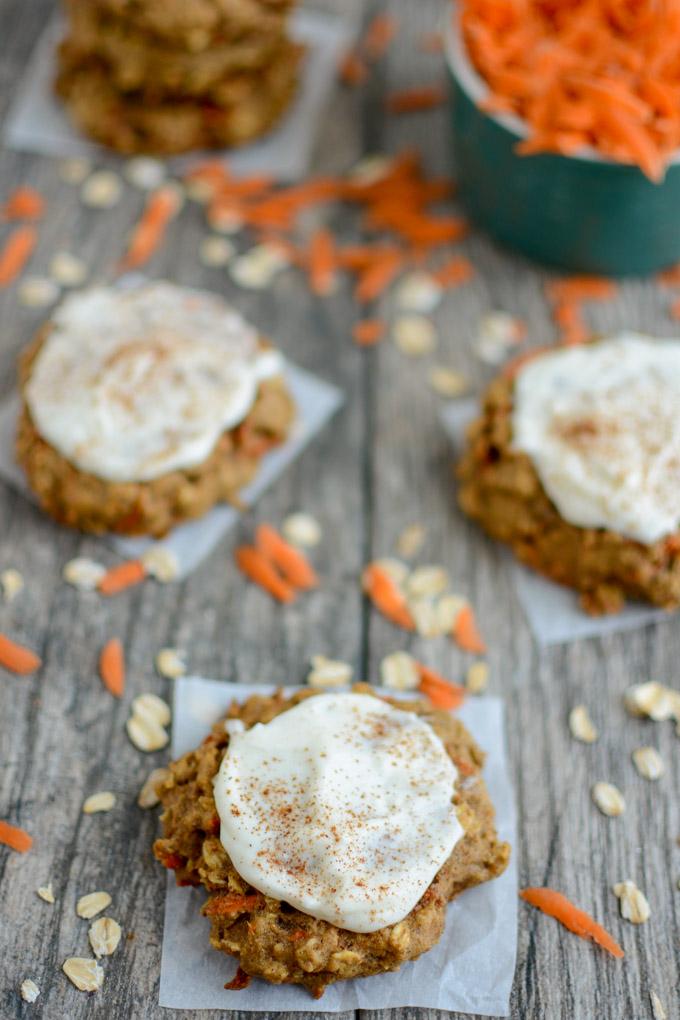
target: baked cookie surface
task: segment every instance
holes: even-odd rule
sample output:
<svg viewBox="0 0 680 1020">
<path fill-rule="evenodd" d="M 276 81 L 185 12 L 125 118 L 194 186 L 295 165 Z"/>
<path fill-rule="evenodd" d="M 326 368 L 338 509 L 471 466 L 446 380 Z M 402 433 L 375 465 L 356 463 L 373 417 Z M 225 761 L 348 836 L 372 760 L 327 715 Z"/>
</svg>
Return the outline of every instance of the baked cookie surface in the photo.
<svg viewBox="0 0 680 1020">
<path fill-rule="evenodd" d="M 522 562 L 558 582 L 579 591 L 583 607 L 592 614 L 619 611 L 627 598 L 647 601 L 670 610 L 680 605 L 680 531 L 674 493 L 680 483 L 680 403 L 677 366 L 680 362 L 680 343 L 626 335 L 617 339 L 596 341 L 582 348 L 551 352 L 529 362 L 515 378 L 499 377 L 485 393 L 481 416 L 470 426 L 466 450 L 458 466 L 458 498 L 461 508 L 493 537 L 507 543 Z M 552 392 L 538 390 L 549 375 Z"/>
<path fill-rule="evenodd" d="M 164 836 L 154 844 L 154 854 L 165 867 L 174 870 L 178 884 L 203 885 L 209 894 L 203 909 L 212 926 L 210 940 L 213 947 L 238 958 L 241 974 L 260 977 L 271 982 L 302 984 L 318 997 L 330 982 L 391 971 L 434 946 L 443 932 L 447 903 L 464 890 L 496 877 L 506 868 L 510 851 L 507 844 L 499 841 L 494 826 L 494 812 L 481 776 L 483 755 L 461 722 L 423 702 L 383 701 L 413 713 L 426 722 L 439 737 L 458 774 L 451 793 L 463 834 L 414 907 L 399 921 L 371 931 L 348 930 L 259 892 L 237 872 L 220 839 L 220 821 L 212 785 L 221 767 L 230 739 L 222 719 L 201 746 L 171 765 L 169 777 L 159 786 Z M 269 697 L 255 696 L 231 705 L 226 719 L 249 730 L 258 723 L 267 723 L 310 698 L 319 697 L 319 692 L 307 691 L 288 696 L 283 689 Z M 353 690 L 369 698 L 376 698 L 367 685 L 359 685 Z"/>
<path fill-rule="evenodd" d="M 255 474 L 265 451 L 285 440 L 294 417 L 294 405 L 280 371 L 280 359 L 239 316 L 215 296 L 166 284 L 150 284 L 125 293 L 100 287 L 69 298 L 23 354 L 20 364 L 21 409 L 16 442 L 16 455 L 42 507 L 59 522 L 84 531 L 161 537 L 180 522 L 204 515 L 216 502 L 238 500 L 238 492 Z M 91 315 L 108 314 L 108 330 L 91 328 Z M 214 375 L 216 365 L 231 358 L 220 379 Z M 176 318 L 184 302 L 188 303 L 183 322 Z"/>
<path fill-rule="evenodd" d="M 123 93 L 139 91 L 152 102 L 174 97 L 210 97 L 213 91 L 224 94 L 230 76 L 257 70 L 275 60 L 287 41 L 280 28 L 267 32 L 261 28 L 243 33 L 238 39 L 224 42 L 198 52 L 157 39 L 123 19 L 108 17 L 93 6 L 74 2 L 68 5 L 70 24 L 68 50 L 71 56 L 62 58 L 75 66 L 79 53 L 83 62 L 92 57 L 106 62 L 111 84 Z"/>
<path fill-rule="evenodd" d="M 298 44 L 286 41 L 280 44 L 273 59 L 266 66 L 251 72 L 233 72 L 211 85 L 206 95 L 185 95 L 159 99 L 156 86 L 152 84 L 149 90 L 122 92 L 113 84 L 109 63 L 93 55 L 86 56 L 67 40 L 59 49 L 59 71 L 55 85 L 71 116 L 80 129 L 99 142 L 123 154 L 148 153 L 168 155 L 199 149 L 208 149 L 240 146 L 267 132 L 280 118 L 294 95 L 304 51 Z"/>
</svg>

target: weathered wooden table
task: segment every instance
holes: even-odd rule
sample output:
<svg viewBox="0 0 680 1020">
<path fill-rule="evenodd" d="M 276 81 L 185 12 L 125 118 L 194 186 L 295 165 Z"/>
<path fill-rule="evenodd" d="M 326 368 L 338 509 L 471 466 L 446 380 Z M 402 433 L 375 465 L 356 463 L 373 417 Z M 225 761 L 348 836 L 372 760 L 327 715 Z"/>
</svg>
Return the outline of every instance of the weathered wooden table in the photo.
<svg viewBox="0 0 680 1020">
<path fill-rule="evenodd" d="M 240 538 L 250 534 L 254 519 L 276 520 L 301 507 L 322 521 L 326 536 L 317 561 L 324 580 L 321 592 L 283 612 L 238 575 L 232 563 L 233 533 L 188 581 L 173 586 L 145 585 L 110 600 L 76 592 L 61 581 L 61 567 L 76 553 L 114 560 L 99 542 L 59 529 L 9 487 L 0 483 L 0 568 L 15 566 L 26 577 L 26 589 L 13 603 L 0 605 L 0 630 L 38 650 L 46 665 L 31 679 L 2 675 L 0 687 L 0 815 L 31 830 L 36 846 L 25 857 L 0 848 L 0 1016 L 75 1020 L 88 1015 L 123 1020 L 164 1016 L 157 1004 L 165 876 L 149 854 L 157 817 L 136 807 L 136 793 L 151 766 L 163 762 L 164 753 L 144 757 L 124 736 L 129 699 L 147 689 L 168 696 L 168 683 L 153 672 L 154 653 L 165 644 L 185 648 L 192 673 L 250 682 L 295 683 L 304 678 L 310 654 L 319 652 L 353 662 L 357 675 L 377 680 L 380 659 L 399 646 L 423 653 L 422 641 L 403 636 L 366 609 L 356 578 L 367 559 L 390 551 L 401 527 L 415 520 L 427 525 L 427 560 L 446 563 L 458 589 L 471 596 L 490 642 L 491 692 L 506 698 L 509 746 L 519 812 L 518 859 L 521 883 L 558 887 L 608 925 L 626 949 L 626 961 L 616 961 L 520 904 L 518 964 L 512 999 L 512 1017 L 582 1020 L 651 1017 L 650 990 L 656 991 L 671 1018 L 679 1015 L 680 746 L 671 725 L 637 722 L 626 715 L 620 695 L 629 684 L 652 678 L 677 685 L 680 638 L 678 619 L 629 633 L 539 651 L 529 632 L 500 551 L 461 516 L 452 498 L 451 451 L 437 419 L 437 404 L 426 384 L 427 362 L 408 362 L 387 342 L 373 351 L 358 350 L 349 337 L 358 313 L 347 286 L 327 300 L 314 299 L 297 273 L 284 274 L 267 293 L 237 292 L 225 274 L 201 268 L 195 253 L 204 228 L 199 207 L 188 207 L 149 270 L 155 275 L 220 289 L 299 362 L 344 388 L 348 403 L 338 418 L 241 524 Z M 401 20 L 400 36 L 364 90 L 337 91 L 319 143 L 315 169 L 342 169 L 363 152 L 418 145 L 433 172 L 449 167 L 447 124 L 443 111 L 388 119 L 382 110 L 385 91 L 432 79 L 440 72 L 435 57 L 418 51 L 417 36 L 435 28 L 444 8 L 435 0 L 394 0 L 386 6 Z M 535 343 L 553 336 L 540 271 L 474 234 L 463 247 L 478 269 L 475 281 L 451 295 L 437 314 L 441 335 L 440 357 L 482 384 L 488 374 L 471 350 L 478 315 L 491 308 L 503 308 L 527 319 Z M 57 175 L 54 160 L 1 151 L 1 196 L 21 181 L 37 186 L 51 203 L 32 270 L 41 272 L 57 247 L 85 256 L 93 279 L 109 278 L 143 198 L 129 187 L 114 213 L 87 211 Z M 86 925 L 75 916 L 75 899 L 95 887 L 115 891 L 116 916 L 129 938 L 107 966 L 105 988 L 94 998 L 75 991 L 60 970 L 66 956 L 87 953 Z M 1 0 L 0 97 L 5 111 L 28 53 L 52 5 L 48 0 Z M 592 312 L 596 328 L 634 327 L 665 334 L 678 330 L 666 319 L 666 297 L 653 283 L 631 282 L 622 287 L 620 299 Z M 41 319 L 41 313 L 20 307 L 14 287 L 1 292 L 0 394 L 14 386 L 15 357 Z M 98 648 L 112 633 L 123 637 L 129 662 L 128 693 L 121 704 L 104 692 L 95 672 Z M 639 929 L 620 920 L 611 884 L 631 877 L 646 891 L 653 913 Z M 588 792 L 595 779 L 610 779 L 627 794 L 624 816 L 609 820 L 596 811 Z M 632 769 L 630 751 L 648 742 L 658 746 L 668 769 L 661 782 L 649 784 Z M 568 733 L 567 714 L 580 701 L 588 705 L 602 736 L 593 746 L 576 744 Z M 426 653 L 447 675 L 460 678 L 466 660 L 449 642 Z M 119 806 L 107 815 L 82 815 L 83 797 L 101 788 L 116 791 Z M 17 987 L 26 976 L 35 979 L 42 991 L 34 1006 L 22 1004 Z M 34 891 L 50 880 L 58 901 L 48 907 Z"/>
</svg>

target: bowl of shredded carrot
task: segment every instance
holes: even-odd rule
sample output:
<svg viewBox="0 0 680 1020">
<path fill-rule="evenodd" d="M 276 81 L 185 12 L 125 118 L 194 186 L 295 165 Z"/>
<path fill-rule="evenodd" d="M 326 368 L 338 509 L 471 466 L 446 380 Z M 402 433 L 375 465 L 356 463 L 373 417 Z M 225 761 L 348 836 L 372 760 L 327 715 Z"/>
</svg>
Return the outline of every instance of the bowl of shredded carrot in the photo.
<svg viewBox="0 0 680 1020">
<path fill-rule="evenodd" d="M 461 201 L 472 218 L 497 239 L 538 261 L 572 270 L 617 275 L 647 274 L 680 260 L 680 0 L 459 0 L 454 9 L 447 41 L 447 61 L 451 86 L 456 169 Z"/>
</svg>

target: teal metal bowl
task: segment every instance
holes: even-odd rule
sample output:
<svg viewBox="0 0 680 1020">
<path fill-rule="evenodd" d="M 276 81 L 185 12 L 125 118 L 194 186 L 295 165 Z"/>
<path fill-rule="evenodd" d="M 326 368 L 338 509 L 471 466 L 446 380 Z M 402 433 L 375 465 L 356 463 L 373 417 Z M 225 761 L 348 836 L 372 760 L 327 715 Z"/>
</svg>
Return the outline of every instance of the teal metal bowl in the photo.
<svg viewBox="0 0 680 1020">
<path fill-rule="evenodd" d="M 572 271 L 619 276 L 649 274 L 680 260 L 680 162 L 671 163 L 662 184 L 651 183 L 638 168 L 609 161 L 590 150 L 570 157 L 558 155 L 516 155 L 515 146 L 528 132 L 520 118 L 510 115 L 490 115 L 480 110 L 477 103 L 488 91 L 467 56 L 459 25 L 454 21 L 447 38 L 447 65 L 450 84 L 455 166 L 460 200 L 471 219 L 499 241 L 536 261 Z"/>
</svg>

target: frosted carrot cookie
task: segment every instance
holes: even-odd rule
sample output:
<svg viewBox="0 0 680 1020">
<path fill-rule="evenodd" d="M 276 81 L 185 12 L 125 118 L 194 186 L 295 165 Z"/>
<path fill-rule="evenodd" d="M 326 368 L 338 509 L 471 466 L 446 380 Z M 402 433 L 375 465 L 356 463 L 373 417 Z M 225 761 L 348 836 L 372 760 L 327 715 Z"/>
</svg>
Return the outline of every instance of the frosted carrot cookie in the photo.
<svg viewBox="0 0 680 1020">
<path fill-rule="evenodd" d="M 21 406 L 16 446 L 18 460 L 43 508 L 59 522 L 84 531 L 159 536 L 186 519 L 201 516 L 217 502 L 237 499 L 239 490 L 255 475 L 264 452 L 285 439 L 294 417 L 294 406 L 282 376 L 283 360 L 236 311 L 215 295 L 158 281 L 127 290 L 97 287 L 68 296 L 20 359 Z"/>
<path fill-rule="evenodd" d="M 508 543 L 521 561 L 581 593 L 582 606 L 592 613 L 619 611 L 627 597 L 649 601 L 670 610 L 680 603 L 680 341 L 625 334 L 576 347 L 559 348 L 525 363 L 512 378 L 500 377 L 487 390 L 481 417 L 470 427 L 468 448 L 458 468 L 460 506 L 494 537 Z"/>
<path fill-rule="evenodd" d="M 159 785 L 164 836 L 154 844 L 154 853 L 163 866 L 174 870 L 179 885 L 203 885 L 209 895 L 202 910 L 211 921 L 211 945 L 239 960 L 237 979 L 229 987 L 245 987 L 250 977 L 304 985 L 318 998 L 330 982 L 391 971 L 433 947 L 443 934 L 447 903 L 463 891 L 502 874 L 509 859 L 510 847 L 497 839 L 492 806 L 480 773 L 484 756 L 460 721 L 422 702 L 397 702 L 377 697 L 366 684 L 349 693 L 302 692 L 294 695 L 252 696 L 244 704 L 234 703 L 201 746 L 170 766 L 169 776 Z"/>
</svg>

